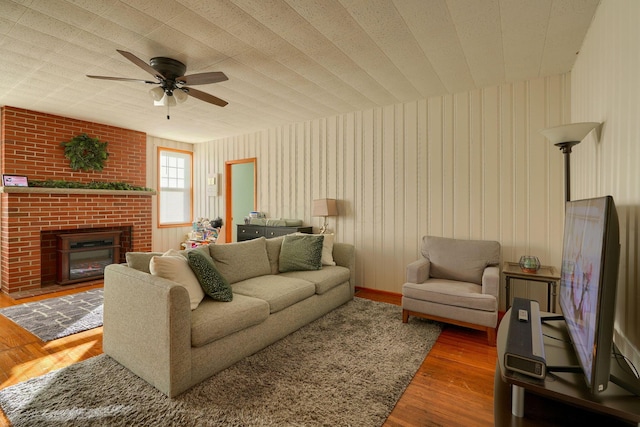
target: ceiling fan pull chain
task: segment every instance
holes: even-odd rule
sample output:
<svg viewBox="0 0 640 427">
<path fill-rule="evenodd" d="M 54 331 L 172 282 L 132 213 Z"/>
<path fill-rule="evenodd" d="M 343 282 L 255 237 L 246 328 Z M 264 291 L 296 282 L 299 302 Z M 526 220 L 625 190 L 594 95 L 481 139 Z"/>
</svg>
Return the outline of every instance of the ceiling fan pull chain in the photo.
<svg viewBox="0 0 640 427">
<path fill-rule="evenodd" d="M 168 102 L 167 105 L 167 120 L 170 120 L 170 106 Z"/>
</svg>

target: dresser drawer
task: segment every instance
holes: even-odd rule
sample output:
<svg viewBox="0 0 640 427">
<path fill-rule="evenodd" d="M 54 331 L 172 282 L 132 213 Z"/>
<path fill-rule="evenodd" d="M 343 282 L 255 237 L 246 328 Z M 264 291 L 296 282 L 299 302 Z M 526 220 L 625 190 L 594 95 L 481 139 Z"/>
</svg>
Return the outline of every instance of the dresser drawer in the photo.
<svg viewBox="0 0 640 427">
<path fill-rule="evenodd" d="M 237 241 L 244 241 L 254 239 L 261 237 L 265 235 L 264 231 L 265 227 L 261 226 L 243 225 L 237 225 Z"/>
</svg>

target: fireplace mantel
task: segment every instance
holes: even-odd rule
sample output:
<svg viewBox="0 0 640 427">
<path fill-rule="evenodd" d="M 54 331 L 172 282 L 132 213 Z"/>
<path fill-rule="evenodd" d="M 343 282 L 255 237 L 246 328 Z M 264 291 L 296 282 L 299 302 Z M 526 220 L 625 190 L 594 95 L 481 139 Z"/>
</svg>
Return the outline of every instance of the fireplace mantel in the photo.
<svg viewBox="0 0 640 427">
<path fill-rule="evenodd" d="M 112 190 L 94 189 L 72 188 L 59 188 L 37 187 L 10 187 L 4 186 L 0 188 L 0 193 L 45 194 L 78 194 L 101 195 L 124 195 L 147 196 L 157 195 L 155 190 L 144 191 L 138 190 Z"/>
</svg>

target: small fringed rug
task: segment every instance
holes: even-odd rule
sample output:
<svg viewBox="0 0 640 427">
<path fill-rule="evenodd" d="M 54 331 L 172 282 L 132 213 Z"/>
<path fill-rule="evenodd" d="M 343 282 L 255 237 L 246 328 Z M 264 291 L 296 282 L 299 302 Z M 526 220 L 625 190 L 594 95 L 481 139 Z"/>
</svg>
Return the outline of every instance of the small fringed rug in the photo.
<svg viewBox="0 0 640 427">
<path fill-rule="evenodd" d="M 33 334 L 45 342 L 50 341 L 80 332 L 102 326 L 103 322 L 103 289 L 94 289 L 88 291 L 26 303 L 0 309 L 0 314 L 6 317 Z"/>
</svg>

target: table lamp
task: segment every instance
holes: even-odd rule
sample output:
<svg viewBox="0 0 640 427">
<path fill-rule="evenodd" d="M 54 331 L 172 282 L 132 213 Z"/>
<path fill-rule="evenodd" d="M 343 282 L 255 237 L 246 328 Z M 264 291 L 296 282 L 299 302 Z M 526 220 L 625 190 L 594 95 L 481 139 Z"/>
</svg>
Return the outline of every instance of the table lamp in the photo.
<svg viewBox="0 0 640 427">
<path fill-rule="evenodd" d="M 323 226 L 320 231 L 320 234 L 324 234 L 326 231 L 328 223 L 327 222 L 327 216 L 338 216 L 337 203 L 336 199 L 317 199 L 313 201 L 312 216 L 317 217 L 324 217 Z"/>
</svg>

